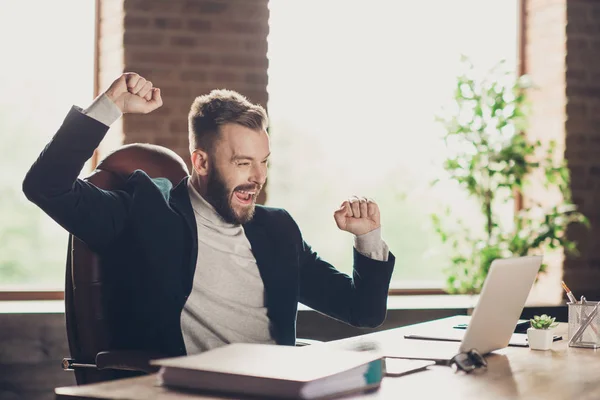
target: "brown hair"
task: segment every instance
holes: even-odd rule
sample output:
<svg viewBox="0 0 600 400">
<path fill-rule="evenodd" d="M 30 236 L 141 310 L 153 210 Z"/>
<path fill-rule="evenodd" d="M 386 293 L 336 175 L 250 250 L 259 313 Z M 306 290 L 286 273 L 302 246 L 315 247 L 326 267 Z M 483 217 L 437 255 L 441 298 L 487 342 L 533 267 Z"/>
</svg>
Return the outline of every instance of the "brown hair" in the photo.
<svg viewBox="0 0 600 400">
<path fill-rule="evenodd" d="M 253 104 L 240 94 L 234 91 L 221 89 L 212 91 L 208 94 L 197 97 L 192 104 L 188 117 L 190 151 L 201 148 L 207 151 L 211 151 L 219 132 L 219 128 L 223 125 L 229 123 L 235 123 L 254 130 L 266 130 L 268 123 L 268 118 L 265 110 L 262 106 Z"/>
</svg>

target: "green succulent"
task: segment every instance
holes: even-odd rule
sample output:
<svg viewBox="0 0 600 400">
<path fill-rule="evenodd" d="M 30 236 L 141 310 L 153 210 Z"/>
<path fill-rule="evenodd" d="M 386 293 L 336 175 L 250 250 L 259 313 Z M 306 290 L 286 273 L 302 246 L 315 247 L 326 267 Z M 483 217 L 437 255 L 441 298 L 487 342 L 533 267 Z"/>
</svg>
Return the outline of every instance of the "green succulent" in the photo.
<svg viewBox="0 0 600 400">
<path fill-rule="evenodd" d="M 534 316 L 534 318 L 530 320 L 531 327 L 535 328 L 536 329 L 548 329 L 556 327 L 558 324 L 554 322 L 555 320 L 556 319 L 545 314 L 541 315 L 543 316 Z"/>
</svg>

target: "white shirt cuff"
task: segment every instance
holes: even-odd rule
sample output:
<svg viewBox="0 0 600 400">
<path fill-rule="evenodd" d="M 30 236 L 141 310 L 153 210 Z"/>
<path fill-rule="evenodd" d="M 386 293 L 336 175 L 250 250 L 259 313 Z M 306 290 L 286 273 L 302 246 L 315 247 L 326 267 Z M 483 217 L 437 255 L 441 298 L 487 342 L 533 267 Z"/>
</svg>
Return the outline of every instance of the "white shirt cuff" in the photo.
<svg viewBox="0 0 600 400">
<path fill-rule="evenodd" d="M 86 109 L 82 111 L 83 113 L 107 126 L 109 126 L 116 121 L 122 116 L 122 113 L 118 106 L 103 93 L 95 99 L 91 105 Z"/>
<path fill-rule="evenodd" d="M 389 248 L 381 237 L 381 227 L 362 235 L 356 236 L 355 235 L 354 242 L 356 250 L 363 255 L 374 260 L 388 262 Z"/>
</svg>

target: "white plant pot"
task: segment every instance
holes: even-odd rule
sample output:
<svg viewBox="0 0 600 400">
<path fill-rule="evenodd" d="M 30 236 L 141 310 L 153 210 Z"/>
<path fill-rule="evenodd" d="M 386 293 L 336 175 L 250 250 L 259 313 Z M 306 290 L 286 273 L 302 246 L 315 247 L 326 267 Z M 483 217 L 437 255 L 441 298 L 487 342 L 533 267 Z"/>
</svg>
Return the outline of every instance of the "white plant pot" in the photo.
<svg viewBox="0 0 600 400">
<path fill-rule="evenodd" d="M 528 341 L 530 349 L 535 350 L 548 350 L 551 348 L 553 340 L 553 329 L 537 329 L 530 327 L 527 331 Z"/>
</svg>

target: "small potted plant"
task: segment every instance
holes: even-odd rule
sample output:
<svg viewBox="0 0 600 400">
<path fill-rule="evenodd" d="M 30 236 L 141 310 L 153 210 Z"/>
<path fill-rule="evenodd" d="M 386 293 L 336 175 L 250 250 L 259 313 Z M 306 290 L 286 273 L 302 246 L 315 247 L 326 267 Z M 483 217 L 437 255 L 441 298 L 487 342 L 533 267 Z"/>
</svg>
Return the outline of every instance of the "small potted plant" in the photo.
<svg viewBox="0 0 600 400">
<path fill-rule="evenodd" d="M 530 349 L 537 350 L 550 350 L 553 340 L 553 328 L 557 326 L 558 324 L 554 322 L 556 318 L 544 314 L 540 316 L 534 316 L 534 318 L 530 320 L 531 327 L 527 331 L 528 341 Z"/>
</svg>

